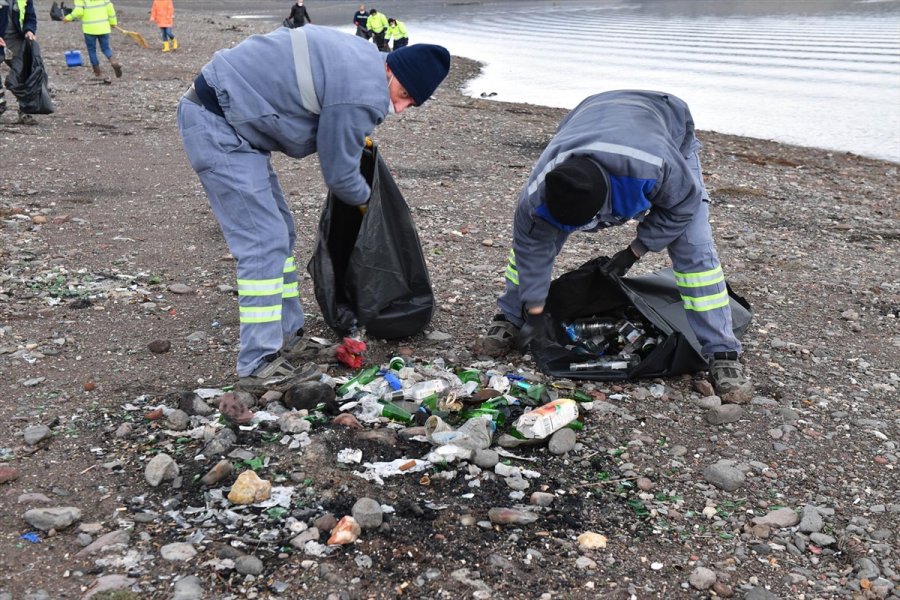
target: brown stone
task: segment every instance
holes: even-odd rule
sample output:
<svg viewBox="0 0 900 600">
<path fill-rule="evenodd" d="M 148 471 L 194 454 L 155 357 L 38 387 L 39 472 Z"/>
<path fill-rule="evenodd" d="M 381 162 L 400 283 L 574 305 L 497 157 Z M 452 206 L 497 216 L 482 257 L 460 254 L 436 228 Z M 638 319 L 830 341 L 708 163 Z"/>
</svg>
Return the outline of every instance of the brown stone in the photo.
<svg viewBox="0 0 900 600">
<path fill-rule="evenodd" d="M 219 406 L 219 410 L 223 416 L 232 422 L 239 425 L 248 423 L 253 419 L 253 414 L 241 400 L 236 397 L 234 393 L 227 393 L 220 396 Z"/>
<path fill-rule="evenodd" d="M 350 413 L 343 413 L 332 419 L 332 424 L 345 427 L 356 430 L 362 429 L 362 426 L 354 415 Z"/>
<path fill-rule="evenodd" d="M 168 340 L 154 340 L 148 344 L 148 348 L 152 353 L 157 354 L 162 354 L 168 352 L 171 348 L 171 342 Z"/>
<path fill-rule="evenodd" d="M 225 459 L 222 459 L 207 472 L 200 480 L 201 484 L 208 486 L 212 486 L 224 479 L 230 476 L 233 472 L 233 466 L 231 462 Z"/>
<path fill-rule="evenodd" d="M 18 477 L 18 471 L 15 467 L 5 466 L 0 466 L 0 484 L 10 482 L 16 480 Z"/>
<path fill-rule="evenodd" d="M 358 539 L 361 532 L 360 526 L 352 516 L 344 516 L 337 524 L 332 531 L 326 545 L 341 545 L 353 543 Z"/>
<path fill-rule="evenodd" d="M 258 476 L 253 470 L 246 470 L 240 474 L 231 489 L 228 495 L 228 500 L 235 504 L 252 504 L 266 500 L 270 497 L 272 485 L 270 481 L 261 479 Z"/>
</svg>

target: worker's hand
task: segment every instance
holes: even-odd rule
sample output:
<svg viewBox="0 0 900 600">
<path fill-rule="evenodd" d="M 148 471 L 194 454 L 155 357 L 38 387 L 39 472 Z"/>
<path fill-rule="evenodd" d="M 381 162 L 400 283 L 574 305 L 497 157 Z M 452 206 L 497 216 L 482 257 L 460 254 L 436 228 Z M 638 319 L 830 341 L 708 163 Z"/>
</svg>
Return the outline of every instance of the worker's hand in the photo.
<svg viewBox="0 0 900 600">
<path fill-rule="evenodd" d="M 536 313 L 526 312 L 525 317 L 525 322 L 520 331 L 516 343 L 519 350 L 524 353 L 534 344 L 541 348 L 547 341 L 547 333 L 550 327 L 549 321 L 550 319 L 549 314 L 542 312 Z"/>
<path fill-rule="evenodd" d="M 615 275 L 622 278 L 628 271 L 640 258 L 631 250 L 630 245 L 614 255 L 608 262 L 601 267 L 601 271 L 608 275 Z"/>
<path fill-rule="evenodd" d="M 0 39 L 0 47 L 5 48 L 5 42 L 1 36 Z"/>
<path fill-rule="evenodd" d="M 366 215 L 368 208 L 368 204 L 361 204 L 363 205 L 358 205 L 357 207 L 360 213 L 364 216 Z"/>
<path fill-rule="evenodd" d="M 365 136 L 365 148 L 369 148 L 369 149 L 373 147 L 373 141 L 370 136 Z"/>
<path fill-rule="evenodd" d="M 32 41 L 34 41 L 36 37 L 34 33 L 30 31 L 26 31 L 24 35 L 25 39 Z"/>
</svg>

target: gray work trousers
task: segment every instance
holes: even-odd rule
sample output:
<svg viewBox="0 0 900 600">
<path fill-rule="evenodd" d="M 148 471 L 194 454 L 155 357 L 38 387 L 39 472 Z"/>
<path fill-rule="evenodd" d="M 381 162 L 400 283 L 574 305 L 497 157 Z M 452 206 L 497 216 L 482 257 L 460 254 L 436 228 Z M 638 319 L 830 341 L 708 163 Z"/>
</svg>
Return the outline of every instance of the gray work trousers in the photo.
<svg viewBox="0 0 900 600">
<path fill-rule="evenodd" d="M 265 357 L 281 349 L 285 340 L 296 333 L 305 322 L 297 287 L 297 277 L 293 254 L 296 236 L 293 218 L 271 164 L 269 153 L 257 150 L 237 134 L 225 119 L 182 97 L 177 110 L 177 121 L 186 153 L 203 186 L 231 253 L 237 261 L 237 282 L 240 316 L 240 348 L 237 361 L 237 375 L 242 377 L 252 374 Z"/>
</svg>

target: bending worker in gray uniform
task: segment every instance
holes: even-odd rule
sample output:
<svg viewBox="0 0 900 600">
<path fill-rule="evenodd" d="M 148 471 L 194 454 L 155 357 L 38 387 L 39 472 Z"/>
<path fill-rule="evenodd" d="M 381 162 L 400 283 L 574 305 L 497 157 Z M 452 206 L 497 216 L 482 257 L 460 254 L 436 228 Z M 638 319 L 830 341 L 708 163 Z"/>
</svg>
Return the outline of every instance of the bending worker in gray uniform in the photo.
<svg viewBox="0 0 900 600">
<path fill-rule="evenodd" d="M 513 227 L 513 246 L 506 271 L 506 291 L 497 302 L 501 310 L 480 342 L 482 352 L 497 355 L 507 351 L 520 335 L 526 339 L 544 324 L 542 314 L 550 285 L 553 263 L 569 235 L 577 231 L 594 231 L 638 219 L 636 238 L 604 267 L 622 277 L 645 252 L 668 250 L 689 322 L 709 362 L 713 385 L 725 402 L 749 402 L 751 386 L 738 359 L 742 347 L 733 334 L 728 294 L 709 224 L 709 197 L 702 180 L 693 120 L 688 106 L 679 98 L 656 91 L 609 91 L 588 98 L 565 117 L 541 156 L 520 196 Z"/>
<path fill-rule="evenodd" d="M 371 191 L 359 169 L 365 138 L 388 115 L 425 102 L 449 72 L 450 56 L 446 48 L 425 44 L 413 45 L 391 54 L 382 54 L 366 40 L 330 29 L 310 25 L 295 29 L 281 28 L 268 35 L 253 35 L 233 48 L 217 51 L 177 106 L 177 120 L 188 159 L 201 180 L 231 253 L 236 258 L 240 319 L 240 348 L 237 361 L 238 385 L 256 385 L 273 378 L 291 376 L 295 368 L 287 358 L 301 342 L 304 317 L 298 292 L 294 252 L 296 233 L 293 218 L 270 162 L 270 152 L 277 151 L 298 159 L 317 152 L 327 188 L 348 205 L 365 206 Z"/>
</svg>

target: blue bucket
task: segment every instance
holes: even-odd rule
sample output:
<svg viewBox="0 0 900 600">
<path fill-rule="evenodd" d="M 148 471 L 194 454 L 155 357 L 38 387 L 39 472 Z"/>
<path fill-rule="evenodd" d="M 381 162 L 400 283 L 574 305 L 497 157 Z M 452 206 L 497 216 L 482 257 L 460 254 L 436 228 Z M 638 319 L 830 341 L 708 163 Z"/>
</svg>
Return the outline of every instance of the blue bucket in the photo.
<svg viewBox="0 0 900 600">
<path fill-rule="evenodd" d="M 65 52 L 66 63 L 68 67 L 73 67 L 82 66 L 83 64 L 81 52 L 77 50 L 71 50 Z"/>
</svg>

